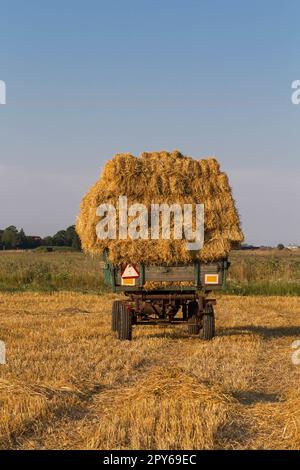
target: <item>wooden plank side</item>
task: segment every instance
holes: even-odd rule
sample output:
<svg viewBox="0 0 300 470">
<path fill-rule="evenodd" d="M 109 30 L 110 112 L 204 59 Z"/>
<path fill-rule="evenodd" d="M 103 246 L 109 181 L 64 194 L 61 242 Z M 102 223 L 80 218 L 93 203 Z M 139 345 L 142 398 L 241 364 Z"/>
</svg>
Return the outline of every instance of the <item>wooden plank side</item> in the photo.
<svg viewBox="0 0 300 470">
<path fill-rule="evenodd" d="M 194 265 L 190 265 L 186 266 L 172 266 L 174 267 L 151 266 L 145 267 L 145 281 L 171 282 L 190 281 L 194 281 L 195 277 L 194 270 Z"/>
<path fill-rule="evenodd" d="M 161 282 L 182 282 L 187 281 L 191 282 L 195 281 L 195 265 L 188 265 L 172 266 L 168 267 L 162 266 L 144 266 L 144 282 L 150 281 Z M 205 287 L 205 274 L 219 274 L 219 282 L 215 287 L 221 286 L 223 284 L 224 274 L 222 262 L 214 262 L 210 263 L 200 263 L 200 285 Z M 116 285 L 121 285 L 121 269 L 115 266 L 115 275 Z M 142 276 L 136 280 L 136 285 L 142 285 Z M 141 268 L 140 272 L 142 272 Z"/>
<path fill-rule="evenodd" d="M 219 278 L 218 280 L 219 282 L 214 286 L 221 286 L 223 283 L 223 274 L 222 263 L 215 262 L 211 262 L 213 263 L 201 264 L 200 278 L 202 287 L 203 286 L 205 286 L 205 276 L 207 275 L 214 274 L 218 274 Z"/>
</svg>

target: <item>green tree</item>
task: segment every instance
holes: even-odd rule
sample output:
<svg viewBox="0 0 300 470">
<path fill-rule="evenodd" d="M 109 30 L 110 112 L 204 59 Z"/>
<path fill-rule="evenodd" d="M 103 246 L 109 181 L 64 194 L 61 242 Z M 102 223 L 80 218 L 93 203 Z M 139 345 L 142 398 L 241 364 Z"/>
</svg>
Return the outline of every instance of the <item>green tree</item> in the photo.
<svg viewBox="0 0 300 470">
<path fill-rule="evenodd" d="M 66 230 L 66 240 L 67 246 L 72 246 L 72 243 L 76 233 L 74 224 L 73 226 L 69 226 Z"/>
<path fill-rule="evenodd" d="M 66 230 L 59 230 L 53 237 L 53 245 L 56 246 L 67 246 L 67 243 Z"/>
<path fill-rule="evenodd" d="M 72 248 L 73 248 L 78 251 L 81 251 L 82 247 L 81 245 L 81 241 L 77 233 L 75 231 L 74 237 L 72 243 Z"/>
<path fill-rule="evenodd" d="M 77 234 L 75 227 L 75 225 L 71 225 L 73 226 L 69 226 L 66 230 L 66 239 L 67 245 L 77 250 L 81 250 L 81 242 Z"/>
<path fill-rule="evenodd" d="M 17 247 L 18 243 L 18 231 L 16 227 L 14 226 L 8 226 L 4 231 L 2 235 L 2 243 L 6 250 L 7 249 L 13 249 Z"/>
<path fill-rule="evenodd" d="M 53 237 L 51 236 L 46 236 L 43 240 L 43 245 L 46 246 L 52 246 L 53 244 Z"/>
<path fill-rule="evenodd" d="M 27 242 L 27 238 L 23 229 L 22 227 L 20 231 L 18 234 L 17 239 L 17 247 L 23 249 L 27 248 L 28 243 Z"/>
</svg>

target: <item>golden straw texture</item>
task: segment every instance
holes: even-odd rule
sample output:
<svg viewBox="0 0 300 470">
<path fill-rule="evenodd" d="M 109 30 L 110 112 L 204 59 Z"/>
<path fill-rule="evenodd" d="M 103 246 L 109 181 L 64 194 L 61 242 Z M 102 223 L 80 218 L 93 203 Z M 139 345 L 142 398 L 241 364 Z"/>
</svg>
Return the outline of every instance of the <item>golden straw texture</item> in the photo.
<svg viewBox="0 0 300 470">
<path fill-rule="evenodd" d="M 80 213 L 77 219 L 76 229 L 81 239 L 84 251 L 95 253 L 100 253 L 107 249 L 110 261 L 116 264 L 125 263 L 169 264 L 190 262 L 194 260 L 209 261 L 225 257 L 233 246 L 242 242 L 243 238 L 239 217 L 226 173 L 221 173 L 219 163 L 213 158 L 198 160 L 182 155 L 179 151 L 143 153 L 138 157 L 128 154 L 116 154 L 113 159 L 107 162 L 99 179 L 90 189 L 82 200 Z M 96 210 L 99 205 L 105 203 L 113 204 L 117 210 L 119 196 L 127 196 L 129 205 L 135 203 L 141 203 L 146 205 L 150 213 L 151 204 L 204 204 L 205 243 L 202 249 L 197 251 L 187 251 L 185 239 L 179 240 L 174 239 L 174 233 L 171 229 L 171 239 L 147 240 L 133 240 L 129 238 L 125 240 L 101 240 L 97 238 L 96 227 L 100 219 L 96 214 Z M 118 209 L 117 211 L 117 231 L 118 229 Z"/>
</svg>

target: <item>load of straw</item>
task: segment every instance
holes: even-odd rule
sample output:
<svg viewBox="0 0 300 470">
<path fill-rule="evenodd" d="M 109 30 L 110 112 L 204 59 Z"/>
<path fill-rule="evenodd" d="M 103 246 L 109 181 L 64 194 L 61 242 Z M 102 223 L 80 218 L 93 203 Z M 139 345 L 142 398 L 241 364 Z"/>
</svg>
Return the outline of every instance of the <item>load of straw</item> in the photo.
<svg viewBox="0 0 300 470">
<path fill-rule="evenodd" d="M 99 179 L 91 188 L 82 200 L 80 213 L 77 219 L 76 229 L 85 251 L 93 253 L 102 253 L 107 250 L 111 262 L 115 264 L 132 263 L 162 264 L 187 263 L 195 260 L 208 261 L 220 259 L 227 256 L 232 246 L 240 243 L 243 239 L 239 218 L 226 174 L 220 171 L 219 163 L 213 158 L 198 160 L 182 155 L 179 151 L 143 153 L 138 157 L 128 154 L 116 154 L 113 159 L 107 162 Z M 100 219 L 96 212 L 99 205 L 107 203 L 112 204 L 117 208 L 119 196 L 127 196 L 128 204 L 141 203 L 147 206 L 150 212 L 151 204 L 204 204 L 204 221 L 205 235 L 203 248 L 197 251 L 187 251 L 186 239 L 176 240 L 171 230 L 171 239 L 143 239 L 133 240 L 128 237 L 124 239 L 98 239 L 96 232 L 96 227 Z M 118 226 L 118 209 L 116 222 Z"/>
</svg>

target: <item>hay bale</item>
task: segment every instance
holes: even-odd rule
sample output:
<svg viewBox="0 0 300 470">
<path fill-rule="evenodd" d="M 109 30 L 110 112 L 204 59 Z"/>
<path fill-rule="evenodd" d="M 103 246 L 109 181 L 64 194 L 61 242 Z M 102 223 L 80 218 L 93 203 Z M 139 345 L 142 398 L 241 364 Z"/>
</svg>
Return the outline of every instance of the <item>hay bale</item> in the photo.
<svg viewBox="0 0 300 470">
<path fill-rule="evenodd" d="M 223 258 L 227 255 L 233 245 L 241 243 L 243 236 L 240 225 L 240 221 L 228 180 L 227 175 L 221 172 L 219 164 L 214 158 L 198 160 L 182 155 L 179 151 L 143 153 L 138 157 L 128 154 L 116 154 L 113 159 L 107 162 L 99 179 L 91 188 L 82 200 L 80 213 L 77 219 L 76 228 L 84 250 L 96 254 L 108 250 L 110 261 L 116 264 L 144 262 L 150 264 L 158 264 L 187 263 L 194 260 L 209 261 Z M 127 196 L 129 205 L 137 202 L 144 204 L 150 209 L 152 203 L 204 204 L 205 241 L 202 249 L 198 251 L 188 251 L 186 247 L 186 240 L 175 240 L 171 231 L 171 240 L 160 239 L 156 240 L 133 240 L 129 238 L 122 240 L 101 240 L 97 238 L 96 227 L 100 219 L 96 214 L 96 210 L 99 205 L 105 203 L 110 203 L 117 206 L 119 196 Z M 117 231 L 118 229 L 118 210 L 117 212 Z"/>
</svg>

